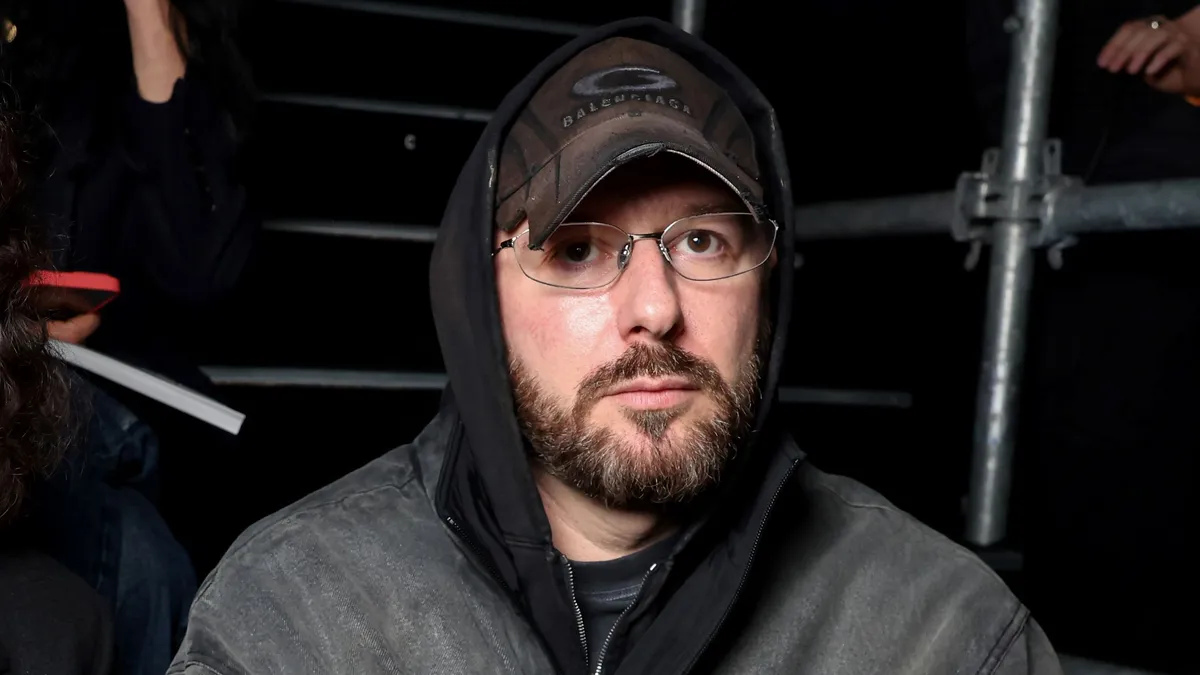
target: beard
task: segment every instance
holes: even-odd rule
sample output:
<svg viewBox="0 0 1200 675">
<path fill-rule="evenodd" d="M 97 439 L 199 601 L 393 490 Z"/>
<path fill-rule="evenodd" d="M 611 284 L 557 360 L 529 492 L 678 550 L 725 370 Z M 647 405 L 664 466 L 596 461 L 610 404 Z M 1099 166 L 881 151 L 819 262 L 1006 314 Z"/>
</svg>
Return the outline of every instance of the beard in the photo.
<svg viewBox="0 0 1200 675">
<path fill-rule="evenodd" d="M 648 508 L 688 504 L 713 487 L 752 426 L 759 399 L 759 375 L 765 341 L 760 337 L 759 347 L 743 365 L 732 384 L 725 381 L 715 365 L 670 343 L 632 345 L 621 357 L 592 371 L 580 384 L 573 404 L 565 405 L 543 388 L 534 376 L 516 359 L 510 369 L 518 419 L 529 446 L 532 459 L 548 474 L 612 508 Z M 634 427 L 636 438 L 626 438 L 612 429 L 589 421 L 589 414 L 610 388 L 638 377 L 682 377 L 707 398 L 712 410 L 685 428 L 672 430 L 673 424 L 688 412 L 692 404 L 653 410 L 622 408 L 620 413 Z"/>
</svg>

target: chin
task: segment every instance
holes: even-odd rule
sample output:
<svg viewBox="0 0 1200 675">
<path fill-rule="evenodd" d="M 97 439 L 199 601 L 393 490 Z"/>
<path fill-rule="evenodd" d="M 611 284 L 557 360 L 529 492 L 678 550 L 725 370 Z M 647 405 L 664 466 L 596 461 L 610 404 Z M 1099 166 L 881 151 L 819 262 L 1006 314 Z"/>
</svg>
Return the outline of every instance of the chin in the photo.
<svg viewBox="0 0 1200 675">
<path fill-rule="evenodd" d="M 660 411 L 649 414 L 643 413 L 629 420 L 622 422 L 616 430 L 617 437 L 633 447 L 644 447 L 660 451 L 665 446 L 677 445 L 685 439 L 687 426 L 677 420 L 672 420 Z"/>
<path fill-rule="evenodd" d="M 614 431 L 618 437 L 635 447 L 644 445 L 661 450 L 663 445 L 674 445 L 682 443 L 688 436 L 688 430 L 695 426 L 707 407 L 688 402 L 668 407 L 619 407 L 615 419 L 607 420 L 606 426 Z"/>
</svg>

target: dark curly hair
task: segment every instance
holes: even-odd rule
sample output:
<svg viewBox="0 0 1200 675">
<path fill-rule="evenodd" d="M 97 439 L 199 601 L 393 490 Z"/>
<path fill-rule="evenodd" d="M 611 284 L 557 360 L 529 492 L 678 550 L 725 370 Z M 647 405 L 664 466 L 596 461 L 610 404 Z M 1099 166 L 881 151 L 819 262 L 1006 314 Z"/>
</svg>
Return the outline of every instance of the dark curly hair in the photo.
<svg viewBox="0 0 1200 675">
<path fill-rule="evenodd" d="M 26 196 L 23 174 L 28 162 L 23 143 L 21 117 L 11 107 L 11 89 L 0 94 L 0 526 L 12 521 L 37 479 L 49 474 L 61 459 L 70 439 L 68 419 L 70 392 L 65 367 L 48 352 L 46 326 L 24 282 L 34 270 L 48 266 L 49 258 L 42 231 L 36 224 Z"/>
</svg>

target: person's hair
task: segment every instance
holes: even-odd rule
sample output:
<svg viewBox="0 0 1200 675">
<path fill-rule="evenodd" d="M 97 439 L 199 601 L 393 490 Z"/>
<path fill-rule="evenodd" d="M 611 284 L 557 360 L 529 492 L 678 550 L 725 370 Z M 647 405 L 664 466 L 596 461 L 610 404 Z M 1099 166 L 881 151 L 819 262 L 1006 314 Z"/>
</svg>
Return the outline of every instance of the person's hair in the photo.
<svg viewBox="0 0 1200 675">
<path fill-rule="evenodd" d="M 240 9 L 240 0 L 172 0 L 173 5 L 183 20 L 187 37 L 177 30 L 177 39 L 190 62 L 199 67 L 218 99 L 230 113 L 236 126 L 243 131 L 248 124 L 257 95 L 251 72 L 236 42 L 236 34 Z"/>
<path fill-rule="evenodd" d="M 54 469 L 69 443 L 68 414 L 70 391 L 64 365 L 49 353 L 44 319 L 34 303 L 30 288 L 25 282 L 36 269 L 49 267 L 49 256 L 29 203 L 23 177 L 27 163 L 21 131 L 21 118 L 11 107 L 11 96 L 0 95 L 0 527 L 12 520 L 27 497 L 34 482 Z"/>
</svg>

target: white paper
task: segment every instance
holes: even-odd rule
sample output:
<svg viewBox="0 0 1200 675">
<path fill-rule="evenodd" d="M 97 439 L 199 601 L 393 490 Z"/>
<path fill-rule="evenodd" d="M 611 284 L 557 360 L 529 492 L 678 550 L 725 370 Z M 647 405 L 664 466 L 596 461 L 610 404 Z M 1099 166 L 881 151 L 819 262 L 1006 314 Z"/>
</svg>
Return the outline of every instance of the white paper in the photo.
<svg viewBox="0 0 1200 675">
<path fill-rule="evenodd" d="M 51 339 L 50 348 L 65 362 L 90 372 L 205 422 L 234 435 L 238 434 L 245 419 L 245 415 L 221 403 L 151 372 L 135 367 L 85 347 Z"/>
</svg>

